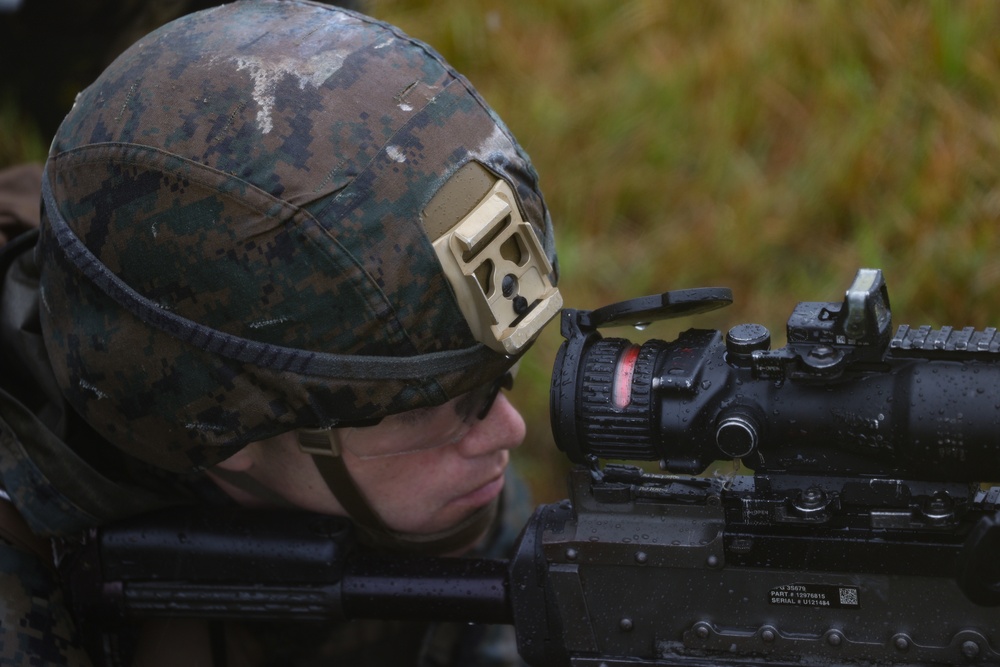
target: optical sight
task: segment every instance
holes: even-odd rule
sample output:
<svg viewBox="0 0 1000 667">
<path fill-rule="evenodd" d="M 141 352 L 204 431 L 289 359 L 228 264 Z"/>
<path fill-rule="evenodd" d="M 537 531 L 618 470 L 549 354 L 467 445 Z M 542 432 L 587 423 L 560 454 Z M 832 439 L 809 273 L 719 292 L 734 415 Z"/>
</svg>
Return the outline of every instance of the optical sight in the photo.
<svg viewBox="0 0 1000 667">
<path fill-rule="evenodd" d="M 658 460 L 663 469 L 678 474 L 700 474 L 716 459 L 737 459 L 756 472 L 854 475 L 959 482 L 1000 480 L 1000 337 L 995 329 L 900 326 L 893 335 L 888 289 L 879 269 L 861 269 L 841 302 L 798 303 L 787 322 L 787 345 L 772 350 L 770 331 L 758 324 L 740 324 L 727 332 L 690 328 L 673 341 L 649 340 L 641 344 L 622 338 L 603 338 L 597 329 L 616 325 L 637 324 L 705 312 L 732 303 L 732 291 L 722 288 L 683 290 L 625 301 L 591 311 L 563 310 L 561 333 L 566 339 L 557 354 L 550 393 L 552 426 L 557 445 L 573 462 L 595 464 L 599 459 Z"/>
</svg>

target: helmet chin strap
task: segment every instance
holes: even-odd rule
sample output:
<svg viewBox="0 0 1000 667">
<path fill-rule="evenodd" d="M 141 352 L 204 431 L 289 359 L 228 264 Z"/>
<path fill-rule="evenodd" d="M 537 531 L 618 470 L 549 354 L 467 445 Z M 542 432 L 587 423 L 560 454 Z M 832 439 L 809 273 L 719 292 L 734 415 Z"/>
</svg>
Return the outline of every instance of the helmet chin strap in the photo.
<svg viewBox="0 0 1000 667">
<path fill-rule="evenodd" d="M 499 499 L 494 500 L 454 526 L 438 532 L 426 534 L 397 531 L 390 528 L 372 506 L 349 472 L 342 458 L 340 444 L 335 430 L 318 431 L 298 430 L 298 436 L 301 449 L 311 455 L 327 486 L 354 521 L 359 530 L 361 540 L 367 545 L 379 548 L 425 554 L 445 554 L 457 551 L 472 544 L 487 531 L 494 522 L 498 513 Z"/>
</svg>

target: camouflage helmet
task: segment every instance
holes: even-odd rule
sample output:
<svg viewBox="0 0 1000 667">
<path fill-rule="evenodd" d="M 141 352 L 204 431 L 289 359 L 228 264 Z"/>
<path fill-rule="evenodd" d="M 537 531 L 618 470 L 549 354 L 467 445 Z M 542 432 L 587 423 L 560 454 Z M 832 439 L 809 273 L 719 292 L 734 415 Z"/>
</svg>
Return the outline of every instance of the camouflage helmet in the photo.
<svg viewBox="0 0 1000 667">
<path fill-rule="evenodd" d="M 551 224 L 531 162 L 507 129 L 469 83 L 428 46 L 381 22 L 343 9 L 304 1 L 245 0 L 179 18 L 132 45 L 78 99 L 52 141 L 43 188 L 43 227 L 37 253 L 41 266 L 42 330 L 55 374 L 67 401 L 107 440 L 131 455 L 168 470 L 199 469 L 219 462 L 249 442 L 295 429 L 332 428 L 445 401 L 503 375 L 559 307 Z"/>
</svg>

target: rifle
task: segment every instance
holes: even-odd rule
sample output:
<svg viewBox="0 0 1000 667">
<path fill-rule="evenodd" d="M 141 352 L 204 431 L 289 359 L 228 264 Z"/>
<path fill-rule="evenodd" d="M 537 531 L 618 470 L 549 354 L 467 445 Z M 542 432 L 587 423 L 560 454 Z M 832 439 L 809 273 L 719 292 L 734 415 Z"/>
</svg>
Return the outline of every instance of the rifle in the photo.
<svg viewBox="0 0 1000 667">
<path fill-rule="evenodd" d="M 299 513 L 190 510 L 137 518 L 96 532 L 82 553 L 71 591 L 81 619 L 100 619 L 105 629 L 132 617 L 157 615 L 266 619 L 402 618 L 514 624 L 522 657 L 531 665 L 597 667 L 747 665 L 1000 665 L 1000 488 L 983 488 L 979 482 L 1000 478 L 1000 337 L 996 329 L 900 328 L 892 334 L 888 292 L 880 271 L 860 270 L 841 303 L 799 303 L 787 323 L 787 346 L 772 351 L 769 332 L 758 324 L 739 325 L 728 332 L 690 329 L 671 342 L 603 338 L 597 329 L 697 313 L 731 303 L 730 290 L 715 288 L 669 292 L 588 311 L 565 310 L 552 383 L 551 411 L 556 443 L 574 462 L 567 501 L 537 507 L 509 561 L 384 556 L 358 546 L 345 519 Z M 699 476 L 713 461 L 740 460 L 754 474 Z M 604 460 L 657 460 L 667 475 Z"/>
</svg>

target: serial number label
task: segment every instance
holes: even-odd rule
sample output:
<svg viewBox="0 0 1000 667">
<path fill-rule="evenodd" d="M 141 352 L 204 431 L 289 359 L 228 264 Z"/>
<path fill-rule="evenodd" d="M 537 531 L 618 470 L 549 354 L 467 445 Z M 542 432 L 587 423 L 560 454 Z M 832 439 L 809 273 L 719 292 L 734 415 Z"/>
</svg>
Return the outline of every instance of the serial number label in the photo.
<svg viewBox="0 0 1000 667">
<path fill-rule="evenodd" d="M 820 607 L 825 608 L 860 608 L 859 588 L 851 586 L 842 586 L 830 584 L 788 584 L 771 589 L 769 593 L 769 601 L 771 605 Z"/>
</svg>

